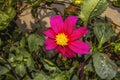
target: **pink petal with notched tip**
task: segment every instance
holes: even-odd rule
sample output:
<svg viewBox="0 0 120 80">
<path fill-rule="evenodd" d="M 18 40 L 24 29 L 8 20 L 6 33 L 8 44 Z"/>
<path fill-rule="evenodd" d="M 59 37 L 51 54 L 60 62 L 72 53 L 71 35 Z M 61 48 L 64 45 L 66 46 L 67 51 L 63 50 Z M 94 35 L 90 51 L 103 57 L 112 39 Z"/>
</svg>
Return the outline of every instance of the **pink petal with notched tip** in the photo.
<svg viewBox="0 0 120 80">
<path fill-rule="evenodd" d="M 59 33 L 62 29 L 63 25 L 63 20 L 61 15 L 55 15 L 57 16 L 52 16 L 50 19 L 51 28 L 52 28 L 55 33 Z"/>
<path fill-rule="evenodd" d="M 72 41 L 79 38 L 84 36 L 84 34 L 85 36 L 88 31 L 89 30 L 85 27 L 80 27 L 76 29 L 72 32 L 72 34 L 68 36 L 70 37 L 68 37 L 70 41 Z"/>
<path fill-rule="evenodd" d="M 46 50 L 49 50 L 53 49 L 57 46 L 55 40 L 53 39 L 47 38 L 45 41 L 45 46 Z"/>
<path fill-rule="evenodd" d="M 88 44 L 79 40 L 75 40 L 75 41 L 69 43 L 68 47 L 73 51 L 77 53 L 78 54 L 88 54 L 90 50 L 90 48 Z"/>
<path fill-rule="evenodd" d="M 68 35 L 71 34 L 77 22 L 78 18 L 77 16 L 70 16 L 66 18 L 64 22 L 64 30 Z"/>
<path fill-rule="evenodd" d="M 45 31 L 44 32 L 44 33 L 47 37 L 52 38 L 54 39 L 55 37 L 55 32 L 50 28 Z"/>
</svg>

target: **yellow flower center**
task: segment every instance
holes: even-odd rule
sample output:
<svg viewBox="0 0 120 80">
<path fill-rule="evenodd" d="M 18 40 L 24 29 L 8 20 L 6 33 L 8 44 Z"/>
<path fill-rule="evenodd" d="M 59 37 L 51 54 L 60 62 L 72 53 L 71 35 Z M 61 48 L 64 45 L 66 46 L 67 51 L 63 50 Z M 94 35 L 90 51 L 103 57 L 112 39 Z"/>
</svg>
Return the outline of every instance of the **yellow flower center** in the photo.
<svg viewBox="0 0 120 80">
<path fill-rule="evenodd" d="M 67 44 L 68 40 L 67 36 L 63 33 L 59 33 L 61 34 L 56 35 L 56 43 L 61 46 L 64 46 L 68 44 L 68 42 Z"/>
</svg>

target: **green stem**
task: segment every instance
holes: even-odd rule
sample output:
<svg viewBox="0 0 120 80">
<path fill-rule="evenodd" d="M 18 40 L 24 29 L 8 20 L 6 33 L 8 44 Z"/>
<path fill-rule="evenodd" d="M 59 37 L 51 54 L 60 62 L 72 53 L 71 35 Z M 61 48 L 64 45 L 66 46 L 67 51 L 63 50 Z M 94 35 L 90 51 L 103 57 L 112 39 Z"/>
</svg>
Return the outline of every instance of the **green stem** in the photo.
<svg viewBox="0 0 120 80">
<path fill-rule="evenodd" d="M 112 46 L 116 43 L 114 43 L 113 42 L 109 44 L 104 47 L 101 48 L 104 49 L 110 46 Z"/>
<path fill-rule="evenodd" d="M 101 40 L 98 45 L 98 50 L 101 49 L 102 45 Z"/>
</svg>

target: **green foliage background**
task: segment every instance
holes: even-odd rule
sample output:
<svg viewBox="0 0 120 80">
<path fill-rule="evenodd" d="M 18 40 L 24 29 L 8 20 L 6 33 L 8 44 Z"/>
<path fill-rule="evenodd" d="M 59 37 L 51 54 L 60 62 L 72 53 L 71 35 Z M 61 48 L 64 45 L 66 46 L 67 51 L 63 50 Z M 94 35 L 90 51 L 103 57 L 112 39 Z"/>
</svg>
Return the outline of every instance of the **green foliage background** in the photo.
<svg viewBox="0 0 120 80">
<path fill-rule="evenodd" d="M 0 80 L 119 80 L 120 78 L 120 35 L 115 33 L 113 26 L 113 25 L 110 20 L 106 17 L 104 18 L 100 17 L 101 13 L 103 13 L 111 2 L 107 0 L 82 0 L 82 4 L 75 4 L 76 0 L 72 0 L 69 2 L 54 0 L 0 0 Z M 30 7 L 32 7 L 32 8 L 31 12 L 33 17 L 38 20 L 42 20 L 36 17 L 38 9 L 41 8 L 53 10 L 56 14 L 60 14 L 64 17 L 66 17 L 70 15 L 75 15 L 79 17 L 79 21 L 78 21 L 77 25 L 83 25 L 88 27 L 89 31 L 89 33 L 82 39 L 91 45 L 91 50 L 89 54 L 85 55 L 78 55 L 76 58 L 72 59 L 63 58 L 60 54 L 56 54 L 53 49 L 53 51 L 46 51 L 44 47 L 44 43 L 45 37 L 43 34 L 44 30 L 39 32 L 38 34 L 36 28 L 29 32 L 25 32 L 25 33 L 21 30 L 19 28 L 15 21 L 17 20 L 19 15 L 20 15 L 22 11 Z M 66 10 L 62 13 L 58 10 L 50 7 L 51 4 L 63 4 L 61 5 L 69 4 L 69 8 L 71 5 L 73 9 L 77 9 L 77 11 L 75 11 L 71 12 L 65 5 Z M 119 0 L 117 1 L 112 1 L 113 5 L 119 7 Z M 28 5 L 23 8 L 19 8 L 25 3 Z M 41 29 L 42 29 L 46 28 L 43 25 Z M 41 4 L 45 4 L 42 7 Z"/>
</svg>

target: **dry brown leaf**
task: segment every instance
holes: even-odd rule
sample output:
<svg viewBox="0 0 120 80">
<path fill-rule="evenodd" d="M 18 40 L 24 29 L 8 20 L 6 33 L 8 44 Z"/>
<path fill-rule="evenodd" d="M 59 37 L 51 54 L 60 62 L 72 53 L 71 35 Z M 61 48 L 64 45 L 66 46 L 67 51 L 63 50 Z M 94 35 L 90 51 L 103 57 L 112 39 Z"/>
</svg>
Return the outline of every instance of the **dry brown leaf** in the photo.
<svg viewBox="0 0 120 80">
<path fill-rule="evenodd" d="M 112 5 L 111 3 L 108 8 L 107 7 L 106 11 L 103 12 L 105 13 L 102 13 L 101 17 L 107 17 L 116 25 L 115 28 L 116 26 L 115 32 L 118 33 L 120 32 L 120 8 L 117 8 L 113 6 Z"/>
<path fill-rule="evenodd" d="M 120 26 L 120 13 L 116 10 L 112 8 L 109 7 L 105 10 L 107 11 L 103 11 L 105 12 L 100 16 L 105 17 L 105 16 L 109 18 L 114 22 L 112 23 L 114 23 Z"/>
<path fill-rule="evenodd" d="M 30 30 L 32 29 L 31 24 L 32 22 L 33 24 L 35 20 L 32 16 L 31 11 L 32 8 L 28 8 L 30 9 L 25 10 L 19 15 L 19 19 L 23 25 L 25 23 L 26 24 L 26 28 Z"/>
</svg>

